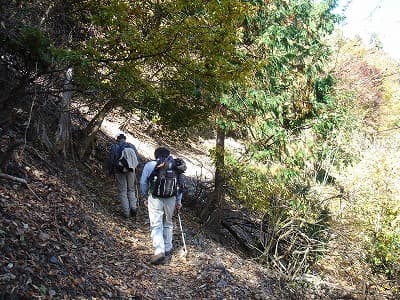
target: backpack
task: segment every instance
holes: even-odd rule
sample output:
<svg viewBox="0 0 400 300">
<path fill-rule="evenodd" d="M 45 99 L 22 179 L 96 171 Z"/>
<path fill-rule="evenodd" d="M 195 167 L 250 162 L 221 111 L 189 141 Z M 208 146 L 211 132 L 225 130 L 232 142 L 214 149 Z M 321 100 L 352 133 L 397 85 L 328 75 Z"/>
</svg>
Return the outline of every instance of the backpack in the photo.
<svg viewBox="0 0 400 300">
<path fill-rule="evenodd" d="M 116 165 L 116 170 L 121 173 L 133 172 L 134 170 L 135 169 L 131 168 L 130 169 L 127 159 L 125 158 L 131 156 L 129 155 L 134 155 L 135 158 L 136 156 L 136 154 L 133 148 L 129 147 L 126 147 L 122 149 L 120 158 L 117 160 Z"/>
<path fill-rule="evenodd" d="M 185 172 L 187 168 L 186 164 L 183 159 L 179 158 L 176 158 L 174 159 L 175 163 L 175 168 L 178 174 L 181 174 Z"/>
<path fill-rule="evenodd" d="M 161 161 L 157 161 L 157 164 L 151 176 L 153 177 L 153 190 L 152 194 L 157 197 L 162 198 L 166 198 L 176 196 L 181 189 L 180 184 L 180 176 L 186 169 L 186 165 L 182 159 L 174 159 L 170 158 L 163 162 Z"/>
</svg>

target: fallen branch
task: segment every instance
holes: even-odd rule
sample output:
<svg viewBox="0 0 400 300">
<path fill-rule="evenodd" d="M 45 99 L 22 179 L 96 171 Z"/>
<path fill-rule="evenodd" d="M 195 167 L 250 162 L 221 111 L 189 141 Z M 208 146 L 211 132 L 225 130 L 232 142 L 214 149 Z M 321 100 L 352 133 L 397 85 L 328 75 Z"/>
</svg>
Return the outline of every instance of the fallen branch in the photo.
<svg viewBox="0 0 400 300">
<path fill-rule="evenodd" d="M 241 237 L 239 233 L 235 231 L 233 227 L 227 222 L 223 220 L 221 221 L 221 225 L 231 233 L 231 234 L 239 244 L 242 247 L 247 251 L 251 251 L 252 249 L 249 245 L 245 238 Z"/>
<path fill-rule="evenodd" d="M 24 179 L 17 177 L 12 176 L 4 173 L 0 173 L 0 178 L 3 178 L 14 181 L 25 184 L 27 184 L 27 181 Z"/>
</svg>

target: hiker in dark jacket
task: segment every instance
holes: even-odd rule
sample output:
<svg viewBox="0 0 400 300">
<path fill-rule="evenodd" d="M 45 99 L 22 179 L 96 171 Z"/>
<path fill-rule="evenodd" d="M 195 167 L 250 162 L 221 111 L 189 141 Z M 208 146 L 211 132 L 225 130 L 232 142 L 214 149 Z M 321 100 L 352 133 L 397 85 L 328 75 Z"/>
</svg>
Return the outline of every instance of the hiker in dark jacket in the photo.
<svg viewBox="0 0 400 300">
<path fill-rule="evenodd" d="M 136 217 L 137 211 L 137 201 L 135 185 L 135 169 L 138 165 L 137 150 L 134 145 L 126 142 L 126 137 L 123 133 L 119 133 L 117 137 L 117 143 L 112 145 L 107 165 L 109 174 L 114 175 L 116 180 L 119 194 L 119 197 L 124 215 L 128 218 L 131 216 Z M 125 168 L 118 163 L 123 156 L 126 166 Z M 125 148 L 133 149 L 133 151 L 124 151 Z"/>
<path fill-rule="evenodd" d="M 170 256 L 172 252 L 173 224 L 172 219 L 175 209 L 180 209 L 182 206 L 181 202 L 182 198 L 182 189 L 181 187 L 176 190 L 176 194 L 171 196 L 171 194 L 165 197 L 159 196 L 156 195 L 156 178 L 154 177 L 158 168 L 175 160 L 170 155 L 170 150 L 160 147 L 155 150 L 154 155 L 156 159 L 148 162 L 144 166 L 140 181 L 140 189 L 141 195 L 144 200 L 144 204 L 148 209 L 150 224 L 151 236 L 154 249 L 154 254 L 150 261 L 153 264 L 164 264 Z M 178 186 L 181 185 L 178 178 Z"/>
</svg>

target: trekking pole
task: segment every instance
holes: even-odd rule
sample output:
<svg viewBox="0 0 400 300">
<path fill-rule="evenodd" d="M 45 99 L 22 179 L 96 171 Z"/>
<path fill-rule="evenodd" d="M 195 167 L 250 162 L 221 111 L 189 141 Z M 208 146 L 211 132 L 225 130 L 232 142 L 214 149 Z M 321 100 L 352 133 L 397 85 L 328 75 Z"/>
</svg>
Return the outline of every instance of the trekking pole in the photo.
<svg viewBox="0 0 400 300">
<path fill-rule="evenodd" d="M 183 251 L 183 255 L 186 256 L 187 252 L 186 244 L 185 241 L 184 234 L 181 221 L 180 213 L 178 210 L 178 219 L 180 227 L 182 238 L 184 248 Z"/>
</svg>

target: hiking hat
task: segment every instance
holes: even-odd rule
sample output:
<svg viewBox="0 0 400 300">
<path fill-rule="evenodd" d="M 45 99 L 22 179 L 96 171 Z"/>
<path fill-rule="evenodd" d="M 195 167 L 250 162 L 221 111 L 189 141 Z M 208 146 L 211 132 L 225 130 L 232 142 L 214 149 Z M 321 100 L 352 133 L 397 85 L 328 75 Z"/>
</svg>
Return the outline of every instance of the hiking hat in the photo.
<svg viewBox="0 0 400 300">
<path fill-rule="evenodd" d="M 155 150 L 154 155 L 156 159 L 161 158 L 166 158 L 170 155 L 170 151 L 167 148 L 163 147 L 159 147 Z"/>
<path fill-rule="evenodd" d="M 126 136 L 125 135 L 122 131 L 118 133 L 116 137 L 117 140 L 126 139 Z"/>
</svg>

